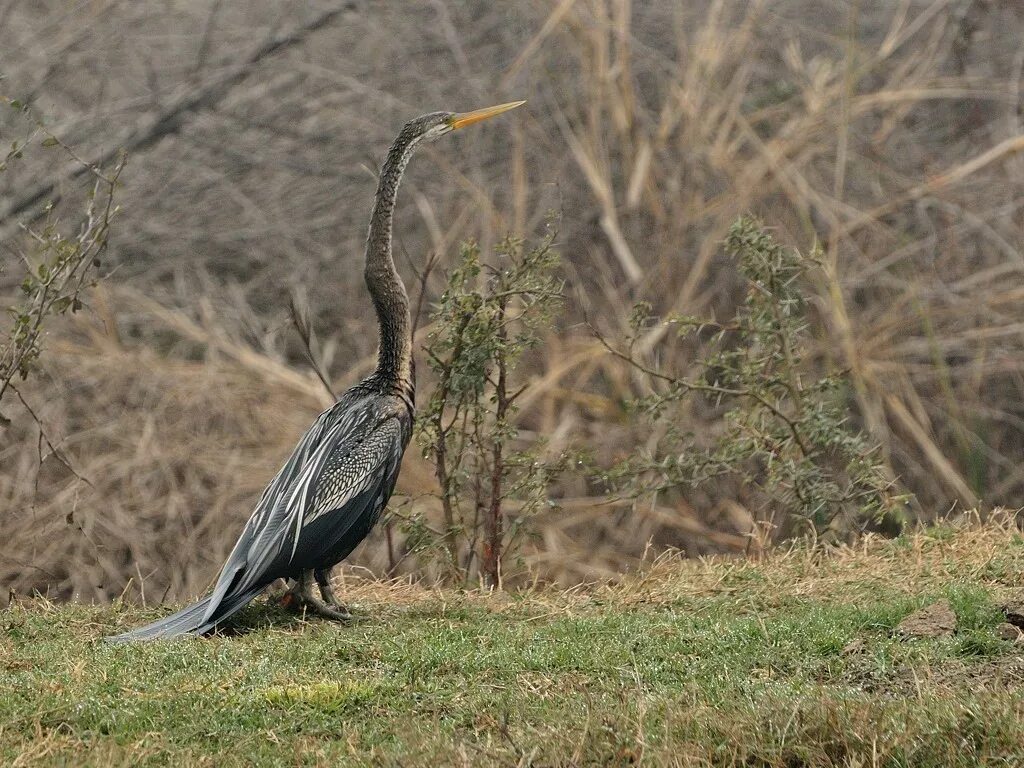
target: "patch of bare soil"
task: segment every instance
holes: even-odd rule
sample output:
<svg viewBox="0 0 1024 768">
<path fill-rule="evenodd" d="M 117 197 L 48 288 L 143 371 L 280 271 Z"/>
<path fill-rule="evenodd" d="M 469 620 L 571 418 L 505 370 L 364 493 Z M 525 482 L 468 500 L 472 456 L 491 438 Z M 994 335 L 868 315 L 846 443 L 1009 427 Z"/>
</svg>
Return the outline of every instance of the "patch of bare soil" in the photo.
<svg viewBox="0 0 1024 768">
<path fill-rule="evenodd" d="M 1017 689 L 1024 685 L 1024 656 L 1009 655 L 993 659 L 979 660 L 949 659 L 938 665 L 930 666 L 920 666 L 904 664 L 883 671 L 870 658 L 856 659 L 836 683 L 841 680 L 871 695 L 899 698 L 918 695 L 924 690 L 953 692 L 967 688 L 974 690 L 996 690 Z"/>
<path fill-rule="evenodd" d="M 1024 642 L 1024 632 L 1017 626 L 1009 622 L 1005 622 L 997 626 L 995 633 L 998 638 L 1017 643 Z"/>
<path fill-rule="evenodd" d="M 951 606 L 947 600 L 941 600 L 907 616 L 896 628 L 894 632 L 896 636 L 904 639 L 919 638 L 933 638 L 949 636 L 956 632 L 957 618 Z"/>
</svg>

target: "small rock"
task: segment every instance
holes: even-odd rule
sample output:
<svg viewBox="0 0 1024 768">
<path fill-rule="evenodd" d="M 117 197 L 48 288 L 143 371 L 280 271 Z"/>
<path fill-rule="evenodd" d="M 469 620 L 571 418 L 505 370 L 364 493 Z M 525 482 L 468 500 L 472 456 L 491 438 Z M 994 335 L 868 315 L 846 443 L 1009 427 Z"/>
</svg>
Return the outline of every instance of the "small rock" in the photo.
<svg viewBox="0 0 1024 768">
<path fill-rule="evenodd" d="M 1019 643 L 1024 638 L 1024 634 L 1016 625 L 1009 623 L 1001 623 L 995 630 L 996 635 L 1001 639 Z"/>
<path fill-rule="evenodd" d="M 1008 623 L 1018 628 L 1024 629 L 1024 599 L 1012 599 L 1001 606 L 1003 612 L 1006 617 Z"/>
<path fill-rule="evenodd" d="M 941 600 L 908 616 L 896 627 L 895 634 L 903 638 L 926 637 L 932 638 L 950 636 L 955 632 L 957 623 L 956 616 L 947 600 Z"/>
</svg>

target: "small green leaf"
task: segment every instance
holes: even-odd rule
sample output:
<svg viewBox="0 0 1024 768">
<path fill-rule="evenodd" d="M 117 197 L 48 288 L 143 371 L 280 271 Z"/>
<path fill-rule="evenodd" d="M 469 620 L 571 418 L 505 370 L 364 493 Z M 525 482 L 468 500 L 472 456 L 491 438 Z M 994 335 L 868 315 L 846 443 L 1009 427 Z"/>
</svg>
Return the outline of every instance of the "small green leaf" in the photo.
<svg viewBox="0 0 1024 768">
<path fill-rule="evenodd" d="M 41 142 L 41 146 L 45 148 L 59 146 L 60 143 L 58 139 L 50 135 Z"/>
</svg>

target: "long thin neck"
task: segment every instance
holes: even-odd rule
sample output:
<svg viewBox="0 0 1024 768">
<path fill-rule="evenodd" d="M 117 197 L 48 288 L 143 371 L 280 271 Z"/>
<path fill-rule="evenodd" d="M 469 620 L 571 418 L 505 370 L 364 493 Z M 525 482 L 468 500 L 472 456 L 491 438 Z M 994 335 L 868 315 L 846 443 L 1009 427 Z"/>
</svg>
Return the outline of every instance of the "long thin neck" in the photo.
<svg viewBox="0 0 1024 768">
<path fill-rule="evenodd" d="M 377 376 L 387 383 L 409 386 L 413 383 L 411 324 L 407 291 L 395 267 L 392 255 L 392 231 L 393 215 L 399 184 L 404 171 L 420 137 L 408 129 L 402 131 L 391 147 L 382 168 L 368 234 L 366 252 L 365 279 L 377 313 L 380 336 L 378 358 Z"/>
</svg>

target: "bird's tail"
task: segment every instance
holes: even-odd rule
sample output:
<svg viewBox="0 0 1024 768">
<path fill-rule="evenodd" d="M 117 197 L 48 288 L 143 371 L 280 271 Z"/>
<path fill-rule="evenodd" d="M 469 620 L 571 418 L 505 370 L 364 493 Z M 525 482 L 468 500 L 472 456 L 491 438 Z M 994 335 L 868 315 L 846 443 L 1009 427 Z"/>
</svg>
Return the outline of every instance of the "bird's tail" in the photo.
<svg viewBox="0 0 1024 768">
<path fill-rule="evenodd" d="M 109 643 L 121 643 L 171 638 L 186 635 L 202 635 L 214 629 L 218 624 L 243 608 L 263 589 L 259 587 L 237 595 L 226 595 L 207 619 L 204 622 L 212 597 L 207 597 L 165 618 L 129 632 L 105 638 Z"/>
</svg>

